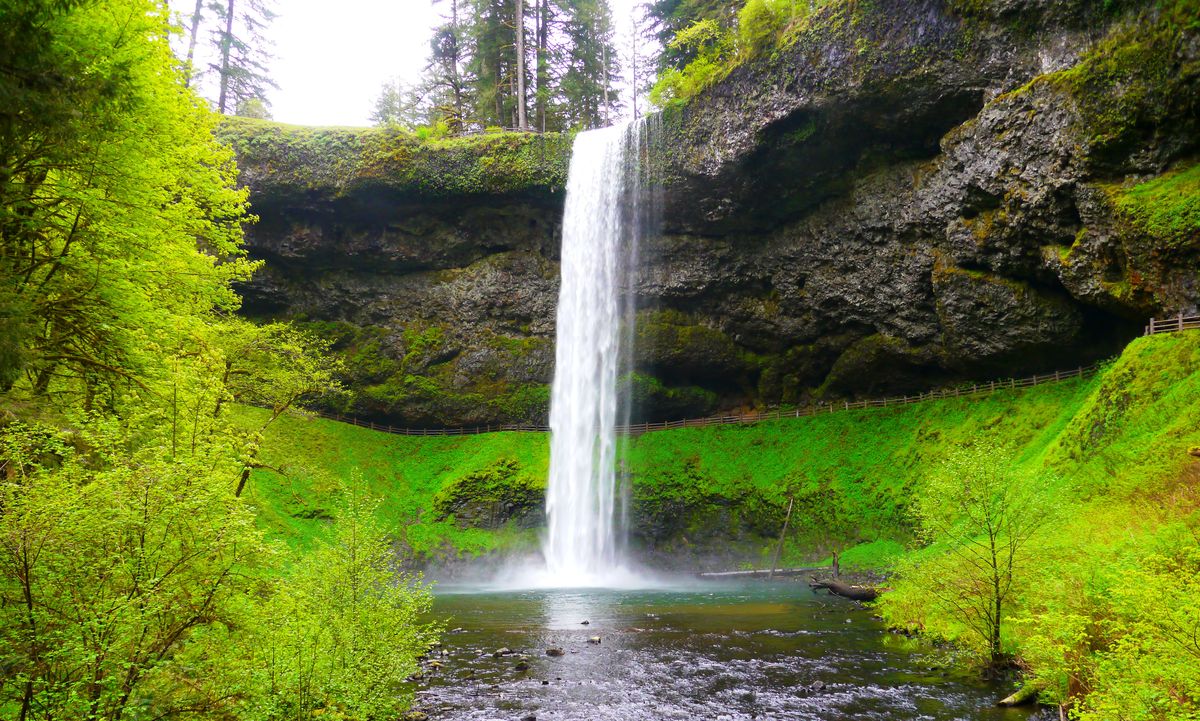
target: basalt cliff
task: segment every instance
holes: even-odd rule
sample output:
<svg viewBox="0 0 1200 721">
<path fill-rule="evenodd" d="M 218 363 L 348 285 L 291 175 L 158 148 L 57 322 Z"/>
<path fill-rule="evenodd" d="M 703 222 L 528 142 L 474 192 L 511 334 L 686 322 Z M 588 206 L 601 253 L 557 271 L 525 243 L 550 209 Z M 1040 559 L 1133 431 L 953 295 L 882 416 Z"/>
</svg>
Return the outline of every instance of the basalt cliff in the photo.
<svg viewBox="0 0 1200 721">
<path fill-rule="evenodd" d="M 640 418 L 679 418 L 733 408 L 894 393 L 1080 365 L 1113 354 L 1153 316 L 1195 311 L 1200 300 L 1200 209 L 1194 206 L 1200 171 L 1200 25 L 1176 3 L 1085 0 L 875 0 L 829 4 L 775 51 L 745 62 L 693 100 L 665 108 L 656 126 L 652 177 L 663 210 L 661 231 L 646 246 L 634 289 L 639 306 L 633 372 L 628 376 Z M 545 418 L 552 369 L 558 242 L 570 137 L 506 134 L 429 141 L 400 131 L 305 128 L 231 119 L 221 131 L 234 145 L 258 223 L 249 230 L 249 252 L 266 264 L 244 291 L 247 315 L 290 318 L 331 339 L 344 359 L 352 397 L 327 401 L 331 408 L 403 426 L 463 426 Z"/>
</svg>

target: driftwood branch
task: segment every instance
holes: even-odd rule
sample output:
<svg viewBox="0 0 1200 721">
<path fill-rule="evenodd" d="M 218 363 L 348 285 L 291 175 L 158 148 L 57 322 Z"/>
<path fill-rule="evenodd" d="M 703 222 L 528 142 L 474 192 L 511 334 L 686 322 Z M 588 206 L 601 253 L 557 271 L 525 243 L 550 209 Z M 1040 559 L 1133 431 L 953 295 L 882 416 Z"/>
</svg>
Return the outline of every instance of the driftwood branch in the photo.
<svg viewBox="0 0 1200 721">
<path fill-rule="evenodd" d="M 821 589 L 826 590 L 833 594 L 857 601 L 864 602 L 874 601 L 880 593 L 878 589 L 870 587 L 851 585 L 835 579 L 823 580 L 810 576 L 809 586 L 814 592 Z"/>
</svg>

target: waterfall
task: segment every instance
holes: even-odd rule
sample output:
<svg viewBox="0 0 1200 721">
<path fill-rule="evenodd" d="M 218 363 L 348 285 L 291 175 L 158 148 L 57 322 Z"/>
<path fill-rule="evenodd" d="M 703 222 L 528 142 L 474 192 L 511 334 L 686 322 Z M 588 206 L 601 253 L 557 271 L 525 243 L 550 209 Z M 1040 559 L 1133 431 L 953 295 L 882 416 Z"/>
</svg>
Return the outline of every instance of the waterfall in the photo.
<svg viewBox="0 0 1200 721">
<path fill-rule="evenodd" d="M 639 239 L 645 225 L 641 162 L 648 122 L 642 119 L 625 125 L 581 133 L 576 138 L 569 170 L 561 249 L 561 284 L 557 318 L 556 363 L 550 405 L 551 451 L 547 503 L 548 531 L 543 548 L 549 577 L 557 586 L 602 584 L 622 573 L 625 506 L 616 476 L 617 439 L 615 425 L 628 419 L 629 397 L 618 398 L 618 373 L 629 366 L 633 305 L 629 291 L 631 270 L 636 267 Z"/>
</svg>

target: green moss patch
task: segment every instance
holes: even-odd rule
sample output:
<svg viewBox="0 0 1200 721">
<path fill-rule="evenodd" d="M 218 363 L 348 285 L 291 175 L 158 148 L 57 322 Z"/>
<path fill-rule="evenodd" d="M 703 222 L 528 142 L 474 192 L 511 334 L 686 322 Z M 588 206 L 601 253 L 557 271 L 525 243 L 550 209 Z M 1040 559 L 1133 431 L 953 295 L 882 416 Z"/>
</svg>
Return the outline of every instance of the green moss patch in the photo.
<svg viewBox="0 0 1200 721">
<path fill-rule="evenodd" d="M 253 177 L 254 190 L 261 195 L 321 193 L 336 197 L 366 188 L 425 198 L 441 198 L 476 195 L 503 195 L 534 191 L 556 193 L 565 186 L 572 138 L 561 134 L 495 133 L 444 139 L 424 138 L 399 128 L 357 128 L 296 126 L 243 118 L 225 118 L 217 133 L 221 139 L 234 147 L 243 172 Z"/>
<path fill-rule="evenodd" d="M 1154 246 L 1172 250 L 1196 249 L 1200 246 L 1200 163 L 1164 174 L 1147 182 L 1114 192 L 1116 210 L 1141 233 L 1149 236 L 1155 240 Z"/>
</svg>

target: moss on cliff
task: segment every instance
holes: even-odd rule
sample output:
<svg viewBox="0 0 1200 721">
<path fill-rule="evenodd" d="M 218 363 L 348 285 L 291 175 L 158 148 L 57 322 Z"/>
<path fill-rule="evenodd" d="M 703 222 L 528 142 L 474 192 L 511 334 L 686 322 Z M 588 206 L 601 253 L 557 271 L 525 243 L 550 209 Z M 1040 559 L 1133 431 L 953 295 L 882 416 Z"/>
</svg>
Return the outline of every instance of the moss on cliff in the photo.
<svg viewBox="0 0 1200 721">
<path fill-rule="evenodd" d="M 494 133 L 443 139 L 422 138 L 399 128 L 306 127 L 242 118 L 226 118 L 217 132 L 220 138 L 234 147 L 242 174 L 251 178 L 257 195 L 318 193 L 338 197 L 359 188 L 376 188 L 404 195 L 432 198 L 479 195 L 501 195 L 534 191 L 556 193 L 565 186 L 572 137 L 559 134 Z"/>
<path fill-rule="evenodd" d="M 552 341 L 539 337 L 511 336 L 493 332 L 483 333 L 468 371 L 459 366 L 463 361 L 459 340 L 455 340 L 452 327 L 444 324 L 416 321 L 396 329 L 370 325 L 361 326 L 341 321 L 294 321 L 297 325 L 331 342 L 331 351 L 342 359 L 344 370 L 339 378 L 351 392 L 313 402 L 321 410 L 402 426 L 493 425 L 518 422 L 541 423 L 547 415 L 549 406 L 549 386 L 545 383 L 515 380 L 513 370 L 536 362 L 538 357 L 545 354 Z"/>
<path fill-rule="evenodd" d="M 438 522 L 451 519 L 461 528 L 482 528 L 495 529 L 514 519 L 529 526 L 540 525 L 544 505 L 546 481 L 544 476 L 539 477 L 524 471 L 519 461 L 506 456 L 483 468 L 469 472 L 443 486 L 432 499 L 432 507 Z"/>
<path fill-rule="evenodd" d="M 757 359 L 736 344 L 732 338 L 721 330 L 699 322 L 687 313 L 669 309 L 639 312 L 636 320 L 634 348 L 638 356 L 638 366 L 655 368 L 685 377 L 715 377 L 737 382 L 736 376 L 756 366 Z"/>
<path fill-rule="evenodd" d="M 1200 164 L 1191 164 L 1130 188 L 1119 188 L 1114 191 L 1115 206 L 1120 215 L 1134 226 L 1139 235 L 1148 236 L 1151 246 L 1165 253 L 1200 249 Z"/>
<path fill-rule="evenodd" d="M 1080 111 L 1079 128 L 1092 153 L 1102 160 L 1110 156 L 1122 157 L 1154 128 L 1173 119 L 1193 116 L 1198 106 L 1194 89 L 1200 66 L 1187 48 L 1200 26 L 1200 4 L 1197 0 L 1159 0 L 1113 27 L 1106 37 L 1074 67 L 1039 78 L 1068 92 L 1078 103 Z"/>
<path fill-rule="evenodd" d="M 618 382 L 618 393 L 629 396 L 635 420 L 641 416 L 641 409 L 653 408 L 655 418 L 681 419 L 703 417 L 715 411 L 718 399 L 715 393 L 696 386 L 667 386 L 658 378 L 642 373 L 633 372 L 623 375 Z"/>
</svg>

